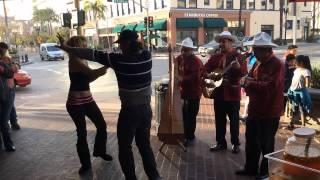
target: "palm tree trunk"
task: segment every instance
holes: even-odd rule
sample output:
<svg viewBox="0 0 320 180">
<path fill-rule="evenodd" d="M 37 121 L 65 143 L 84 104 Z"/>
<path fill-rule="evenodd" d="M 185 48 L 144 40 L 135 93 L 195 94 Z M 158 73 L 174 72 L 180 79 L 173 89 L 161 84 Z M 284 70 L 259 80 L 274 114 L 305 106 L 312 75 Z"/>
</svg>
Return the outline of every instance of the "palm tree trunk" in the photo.
<svg viewBox="0 0 320 180">
<path fill-rule="evenodd" d="M 95 20 L 95 25 L 97 38 L 97 42 L 94 44 L 99 45 L 100 44 L 99 35 L 98 22 L 98 20 Z"/>
<path fill-rule="evenodd" d="M 313 20 L 312 27 L 313 28 L 312 35 L 312 40 L 314 37 L 316 28 L 315 27 L 316 22 L 315 24 L 316 18 L 316 11 L 315 13 L 316 9 L 316 4 L 315 0 L 313 2 L 313 17 L 311 18 L 313 18 L 312 22 Z"/>
<path fill-rule="evenodd" d="M 283 23 L 284 25 L 283 20 L 283 14 L 284 4 L 284 0 L 280 0 L 280 42 L 282 46 L 283 44 L 283 36 L 282 38 L 283 32 Z"/>
<path fill-rule="evenodd" d="M 5 0 L 1 0 L 3 1 L 3 7 L 5 19 L 5 30 L 6 40 L 8 43 L 9 39 L 8 24 L 7 12 L 6 7 Z"/>
</svg>

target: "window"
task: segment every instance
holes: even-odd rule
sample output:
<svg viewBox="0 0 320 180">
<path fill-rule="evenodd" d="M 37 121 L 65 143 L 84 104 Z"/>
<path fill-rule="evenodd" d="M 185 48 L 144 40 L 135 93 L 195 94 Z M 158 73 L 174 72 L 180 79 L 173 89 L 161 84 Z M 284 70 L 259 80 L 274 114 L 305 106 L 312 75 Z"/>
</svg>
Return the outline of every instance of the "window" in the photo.
<svg viewBox="0 0 320 180">
<path fill-rule="evenodd" d="M 300 20 L 297 20 L 296 24 L 297 22 L 296 27 L 299 31 L 300 27 Z"/>
<path fill-rule="evenodd" d="M 255 0 L 249 0 L 249 8 L 250 10 L 254 10 L 255 8 Z"/>
<path fill-rule="evenodd" d="M 186 8 L 186 0 L 178 0 L 178 8 Z"/>
<path fill-rule="evenodd" d="M 307 2 L 305 0 L 304 2 L 304 7 L 308 6 L 307 5 Z"/>
<path fill-rule="evenodd" d="M 119 16 L 119 4 L 116 4 L 117 8 L 117 16 Z"/>
<path fill-rule="evenodd" d="M 291 30 L 293 26 L 293 20 L 287 20 L 286 24 L 286 28 L 287 30 Z"/>
<path fill-rule="evenodd" d="M 261 10 L 266 10 L 267 8 L 267 2 L 266 1 L 268 0 L 261 0 Z"/>
<path fill-rule="evenodd" d="M 157 7 L 157 0 L 153 0 L 154 2 L 154 8 L 156 11 Z"/>
<path fill-rule="evenodd" d="M 164 8 L 166 7 L 164 0 L 161 0 L 162 4 L 161 2 L 162 8 Z"/>
<path fill-rule="evenodd" d="M 218 9 L 223 9 L 224 7 L 224 0 L 217 0 L 216 3 L 217 10 Z"/>
<path fill-rule="evenodd" d="M 240 0 L 241 5 L 240 3 L 241 9 L 247 9 L 247 0 Z"/>
<path fill-rule="evenodd" d="M 133 5 L 133 12 L 135 15 L 136 11 L 136 7 L 135 3 L 136 5 L 135 0 L 132 1 Z"/>
<path fill-rule="evenodd" d="M 131 14 L 130 1 L 128 1 L 127 6 L 128 7 L 127 10 L 128 14 Z"/>
<path fill-rule="evenodd" d="M 122 15 L 125 15 L 124 8 L 124 4 L 122 3 L 121 2 Z"/>
<path fill-rule="evenodd" d="M 274 6 L 275 4 L 274 0 L 268 0 L 268 9 L 270 10 L 274 10 Z"/>
<path fill-rule="evenodd" d="M 197 8 L 197 0 L 189 0 L 189 8 Z"/>
<path fill-rule="evenodd" d="M 209 4 L 210 6 L 210 0 L 204 0 L 204 5 L 208 6 Z"/>
<path fill-rule="evenodd" d="M 229 32 L 234 35 L 238 34 L 239 28 L 239 21 L 227 21 L 227 24 Z M 241 22 L 240 33 L 245 34 L 245 22 L 243 19 Z"/>
<path fill-rule="evenodd" d="M 233 0 L 226 0 L 226 9 L 233 9 Z"/>
<path fill-rule="evenodd" d="M 114 17 L 113 9 L 112 5 L 110 5 L 110 9 L 111 17 Z"/>
<path fill-rule="evenodd" d="M 177 30 L 177 33 L 176 42 L 180 42 L 179 43 L 186 38 L 189 37 L 191 38 L 195 46 L 197 46 L 198 42 L 198 31 L 196 30 Z"/>
</svg>

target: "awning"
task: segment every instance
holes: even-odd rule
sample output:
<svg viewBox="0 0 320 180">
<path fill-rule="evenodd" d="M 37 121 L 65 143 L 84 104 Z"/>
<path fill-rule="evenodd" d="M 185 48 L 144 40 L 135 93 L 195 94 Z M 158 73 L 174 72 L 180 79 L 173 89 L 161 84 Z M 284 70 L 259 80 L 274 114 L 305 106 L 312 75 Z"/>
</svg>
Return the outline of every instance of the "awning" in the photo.
<svg viewBox="0 0 320 180">
<path fill-rule="evenodd" d="M 161 19 L 159 20 L 154 20 L 153 24 L 154 22 L 154 24 L 152 28 L 149 29 L 154 30 L 167 30 L 167 20 L 165 19 Z"/>
<path fill-rule="evenodd" d="M 176 21 L 176 27 L 179 28 L 198 28 L 202 25 L 200 21 L 198 20 L 200 19 L 194 18 L 177 18 Z"/>
<path fill-rule="evenodd" d="M 138 23 L 134 30 L 137 31 L 145 31 L 146 29 L 144 25 L 144 22 L 139 22 L 141 23 Z"/>
<path fill-rule="evenodd" d="M 128 24 L 127 26 L 126 24 L 124 30 L 134 30 L 134 28 L 138 25 L 136 24 Z"/>
<path fill-rule="evenodd" d="M 204 18 L 204 22 L 203 20 L 204 26 L 206 28 L 220 28 L 227 27 L 227 25 L 226 21 L 222 18 Z"/>
<path fill-rule="evenodd" d="M 119 33 L 123 30 L 125 26 L 121 24 L 116 25 L 112 30 L 112 33 Z"/>
</svg>

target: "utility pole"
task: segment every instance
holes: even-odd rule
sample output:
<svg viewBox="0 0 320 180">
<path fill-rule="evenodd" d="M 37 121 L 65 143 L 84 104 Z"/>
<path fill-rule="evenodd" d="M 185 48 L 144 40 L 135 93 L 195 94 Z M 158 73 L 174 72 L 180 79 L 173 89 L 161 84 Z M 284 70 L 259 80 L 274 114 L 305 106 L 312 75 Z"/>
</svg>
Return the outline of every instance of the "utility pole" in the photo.
<svg viewBox="0 0 320 180">
<path fill-rule="evenodd" d="M 237 33 L 239 37 L 241 30 L 241 21 L 242 17 L 241 19 L 242 13 L 242 0 L 240 0 L 239 16 L 238 25 L 238 32 Z"/>
<path fill-rule="evenodd" d="M 280 37 L 281 45 L 284 45 L 283 36 L 283 23 L 284 25 L 283 20 L 284 6 L 284 0 L 280 0 Z"/>
<path fill-rule="evenodd" d="M 316 15 L 316 11 L 315 13 L 316 9 L 316 1 L 314 0 L 313 3 L 313 12 L 312 19 L 313 17 L 312 24 L 312 29 L 313 27 L 312 36 L 312 40 L 313 40 L 315 33 L 315 27 Z"/>
<path fill-rule="evenodd" d="M 5 38 L 7 42 L 8 44 L 9 42 L 9 36 L 8 32 L 9 34 L 8 27 L 8 20 L 6 7 L 5 0 L 1 0 L 3 1 L 3 7 L 5 19 L 5 35 L 6 37 Z"/>
<path fill-rule="evenodd" d="M 292 27 L 293 31 L 293 45 L 296 45 L 296 35 L 297 21 L 297 6 L 296 1 L 294 1 L 294 5 L 293 16 L 293 23 Z"/>
<path fill-rule="evenodd" d="M 81 0 L 74 0 L 76 11 L 79 12 L 80 8 L 80 2 L 79 1 Z M 82 35 L 81 26 L 78 25 L 77 28 L 77 34 L 78 36 Z"/>
</svg>

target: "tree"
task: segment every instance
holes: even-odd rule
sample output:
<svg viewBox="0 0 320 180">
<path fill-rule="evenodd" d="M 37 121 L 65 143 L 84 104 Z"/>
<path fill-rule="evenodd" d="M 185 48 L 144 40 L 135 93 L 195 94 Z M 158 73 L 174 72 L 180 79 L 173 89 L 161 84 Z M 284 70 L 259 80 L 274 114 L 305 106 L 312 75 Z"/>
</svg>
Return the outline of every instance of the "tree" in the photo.
<svg viewBox="0 0 320 180">
<path fill-rule="evenodd" d="M 36 9 L 38 8 L 34 7 L 33 14 L 33 21 L 36 22 L 40 24 L 40 30 L 41 32 L 45 31 L 45 28 L 48 32 L 50 36 L 51 35 L 53 34 L 52 25 L 53 22 L 59 22 L 59 20 L 58 16 L 52 8 L 40 9 Z M 46 29 L 45 27 L 46 24 Z"/>
<path fill-rule="evenodd" d="M 102 0 L 93 0 L 95 1 L 90 0 L 86 0 L 84 3 L 84 10 L 89 13 L 89 14 L 93 16 L 95 23 L 96 34 L 98 38 L 98 44 L 99 42 L 99 37 L 98 24 L 98 20 L 105 20 L 106 17 L 105 16 L 106 7 L 103 2 Z"/>
</svg>

